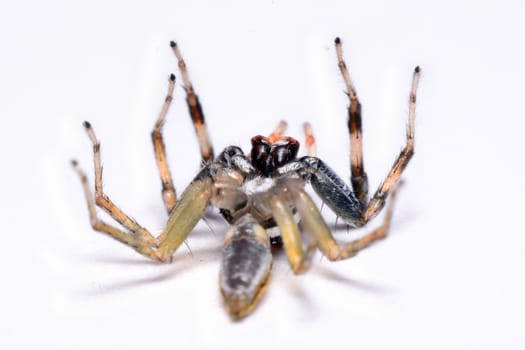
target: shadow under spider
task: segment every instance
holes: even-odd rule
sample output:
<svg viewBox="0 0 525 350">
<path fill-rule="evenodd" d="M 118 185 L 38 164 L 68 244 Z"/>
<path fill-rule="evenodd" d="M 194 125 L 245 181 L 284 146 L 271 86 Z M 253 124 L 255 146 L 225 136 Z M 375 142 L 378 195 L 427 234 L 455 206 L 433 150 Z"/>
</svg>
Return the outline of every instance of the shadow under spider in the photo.
<svg viewBox="0 0 525 350">
<path fill-rule="evenodd" d="M 165 281 L 199 266 L 201 264 L 196 264 L 196 260 L 201 263 L 217 263 L 221 258 L 221 244 L 206 248 L 200 248 L 193 252 L 191 247 L 187 247 L 189 253 L 175 255 L 171 263 L 165 265 L 167 269 L 155 275 L 125 280 L 110 284 L 98 285 L 78 294 L 88 296 L 103 295 Z M 391 292 L 388 288 L 372 283 L 357 280 L 342 274 L 328 267 L 313 263 L 309 275 L 317 275 L 334 282 L 376 294 L 387 294 Z M 89 261 L 105 264 L 118 264 L 128 266 L 142 266 L 163 265 L 137 256 L 137 259 L 129 258 L 117 258 L 105 255 L 99 255 Z M 274 260 L 274 278 L 277 273 L 283 276 L 291 273 L 284 249 L 271 249 Z M 291 278 L 286 287 L 304 306 L 313 307 L 309 293 Z M 348 231 L 346 223 L 333 223 L 332 228 L 334 232 L 343 233 Z M 214 233 L 213 228 L 203 228 L 194 231 L 193 238 L 201 237 L 205 234 Z M 216 223 L 219 219 L 223 220 L 220 214 L 207 212 L 206 219 Z M 228 229 L 225 225 L 221 224 L 221 233 L 223 228 Z"/>
<path fill-rule="evenodd" d="M 376 294 L 386 295 L 392 292 L 392 290 L 384 286 L 374 283 L 366 282 L 355 279 L 339 273 L 332 269 L 322 266 L 313 266 L 312 269 L 319 275 L 328 280 L 343 284 L 353 288 Z"/>
<path fill-rule="evenodd" d="M 195 261 L 197 258 L 200 263 L 216 263 L 220 258 L 220 247 L 201 248 L 194 253 L 185 254 L 181 254 L 174 256 L 172 262 L 168 264 L 161 264 L 156 262 L 143 259 L 117 258 L 99 257 L 96 261 L 101 263 L 122 264 L 128 266 L 133 265 L 138 266 L 155 265 L 162 266 L 166 269 L 160 273 L 149 276 L 129 279 L 109 284 L 107 283 L 101 284 L 86 291 L 77 293 L 84 296 L 90 296 L 103 295 L 122 291 L 127 289 L 139 287 L 162 282 L 173 278 L 183 273 L 191 271 L 191 269 L 202 266 L 202 264 L 196 264 Z"/>
</svg>

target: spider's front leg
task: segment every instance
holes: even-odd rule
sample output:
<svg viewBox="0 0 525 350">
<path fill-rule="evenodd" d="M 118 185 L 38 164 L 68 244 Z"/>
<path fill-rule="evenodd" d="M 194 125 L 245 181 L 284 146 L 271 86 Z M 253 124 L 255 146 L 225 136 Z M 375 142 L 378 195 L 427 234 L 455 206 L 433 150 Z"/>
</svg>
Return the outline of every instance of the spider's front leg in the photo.
<svg viewBox="0 0 525 350">
<path fill-rule="evenodd" d="M 314 203 L 302 188 L 291 192 L 294 204 L 300 215 L 307 230 L 314 236 L 321 251 L 330 259 L 339 259 L 351 257 L 359 251 L 373 242 L 386 236 L 391 220 L 394 200 L 397 190 L 396 184 L 411 158 L 414 151 L 414 128 L 416 93 L 421 68 L 416 67 L 414 71 L 409 102 L 409 118 L 406 144 L 390 171 L 368 204 L 362 202 L 359 197 L 360 192 L 353 192 L 336 173 L 332 170 L 322 161 L 315 157 L 303 157 L 276 170 L 282 174 L 296 172 L 309 181 L 316 192 L 333 211 L 346 222 L 355 227 L 363 226 L 384 207 L 388 194 L 391 193 L 391 198 L 383 224 L 377 229 L 358 240 L 341 247 L 334 240 L 325 222 Z"/>
<path fill-rule="evenodd" d="M 310 265 L 310 260 L 315 247 L 319 248 L 323 254 L 331 260 L 337 260 L 349 258 L 379 239 L 385 237 L 390 225 L 395 197 L 397 193 L 397 186 L 392 192 L 391 197 L 383 223 L 380 227 L 359 239 L 344 245 L 338 244 L 332 235 L 329 228 L 316 205 L 304 189 L 304 183 L 296 178 L 285 178 L 276 185 L 275 190 L 270 196 L 269 202 L 271 206 L 274 219 L 279 227 L 288 259 L 294 273 L 300 273 L 306 271 Z M 358 220 L 363 211 L 358 211 L 352 203 L 360 203 L 354 195 L 353 202 L 344 201 L 345 195 L 336 187 L 332 185 L 328 193 L 323 193 L 322 198 L 334 200 L 334 193 L 338 193 L 340 211 L 347 210 L 346 216 L 358 215 L 353 219 Z M 306 244 L 306 250 L 303 246 L 300 233 L 292 212 L 291 207 L 295 208 L 300 218 L 303 227 L 312 244 Z M 331 174 L 336 179 L 340 181 L 335 174 Z M 321 172 L 318 177 L 323 177 Z M 353 208 L 350 212 L 347 208 Z"/>
<path fill-rule="evenodd" d="M 282 173 L 296 172 L 309 181 L 315 191 L 321 198 L 336 214 L 353 227 L 359 227 L 365 224 L 364 216 L 365 208 L 355 194 L 344 182 L 341 178 L 320 159 L 306 156 L 295 162 L 286 165 L 277 170 Z M 383 225 L 378 229 L 360 239 L 343 246 L 339 245 L 333 237 L 330 230 L 315 203 L 301 186 L 293 186 L 288 189 L 289 200 L 298 212 L 305 230 L 315 241 L 321 252 L 331 260 L 345 259 L 355 255 L 358 251 L 380 238 L 384 237 L 390 224 L 393 201 L 392 199 Z M 293 268 L 293 260 L 289 259 Z M 285 243 L 285 249 L 289 250 Z M 285 234 L 283 232 L 283 242 Z M 290 182 L 289 186 L 294 182 Z"/>
<path fill-rule="evenodd" d="M 414 71 L 409 103 L 409 121 L 407 131 L 407 143 L 384 181 L 371 199 L 367 205 L 368 187 L 368 182 L 363 163 L 361 120 L 361 105 L 358 99 L 355 88 L 351 81 L 350 75 L 343 57 L 342 48 L 342 44 L 340 38 L 336 38 L 335 43 L 338 65 L 346 85 L 350 102 L 348 109 L 348 128 L 350 135 L 351 145 L 350 152 L 351 174 L 351 183 L 354 191 L 361 204 L 368 206 L 364 215 L 364 221 L 366 222 L 374 216 L 383 208 L 388 193 L 393 187 L 411 158 L 413 154 L 414 134 L 414 125 L 416 94 L 420 73 L 420 68 L 416 67 Z"/>
<path fill-rule="evenodd" d="M 327 225 L 315 203 L 303 189 L 300 189 L 291 193 L 294 204 L 300 216 L 305 229 L 315 240 L 318 247 L 326 257 L 331 260 L 338 260 L 350 258 L 355 255 L 361 250 L 367 247 L 376 241 L 385 237 L 389 229 L 396 195 L 399 187 L 395 187 L 391 194 L 391 197 L 384 220 L 381 226 L 361 238 L 342 246 L 337 243 L 333 237 Z"/>
<path fill-rule="evenodd" d="M 363 204 L 361 196 L 364 192 L 351 190 L 338 175 L 319 159 L 315 157 L 304 157 L 296 162 L 282 169 L 283 173 L 295 169 L 309 179 L 314 189 L 335 213 L 353 226 L 358 227 L 362 226 L 379 213 L 385 204 L 389 192 L 393 189 L 414 153 L 414 129 L 416 94 L 420 76 L 420 68 L 416 67 L 413 73 L 409 101 L 409 112 L 405 146 L 399 155 L 385 179 L 369 202 Z M 336 40 L 339 49 L 340 42 Z M 338 50 L 338 56 L 342 55 Z M 354 167 L 354 161 L 351 166 Z"/>
</svg>

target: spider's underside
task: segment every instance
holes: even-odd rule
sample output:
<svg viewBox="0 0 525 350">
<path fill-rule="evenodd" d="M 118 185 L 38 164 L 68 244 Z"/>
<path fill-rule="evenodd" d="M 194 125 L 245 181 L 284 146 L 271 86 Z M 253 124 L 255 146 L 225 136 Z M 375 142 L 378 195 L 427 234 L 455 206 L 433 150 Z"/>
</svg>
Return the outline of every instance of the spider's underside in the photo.
<svg viewBox="0 0 525 350">
<path fill-rule="evenodd" d="M 228 146 L 215 158 L 208 134 L 200 102 L 189 79 L 185 63 L 176 44 L 172 41 L 171 46 L 177 58 L 186 93 L 186 99 L 199 141 L 203 167 L 178 200 L 168 166 L 162 133 L 162 127 L 173 96 L 175 76 L 171 75 L 167 96 L 152 133 L 155 155 L 161 178 L 163 198 L 169 217 L 165 228 L 157 238 L 117 207 L 102 190 L 102 170 L 100 156 L 100 145 L 90 124 L 85 121 L 84 126 L 93 145 L 95 173 L 95 200 L 89 189 L 86 176 L 75 161 L 71 162 L 81 179 L 87 201 L 92 227 L 130 246 L 146 257 L 163 262 L 169 261 L 174 253 L 191 232 L 210 204 L 218 209 L 230 225 L 225 239 L 220 277 L 220 286 L 227 310 L 233 319 L 240 319 L 251 311 L 262 294 L 272 266 L 271 244 L 268 230 L 278 228 L 292 271 L 302 273 L 308 269 L 312 253 L 317 248 L 330 260 L 347 259 L 377 240 L 385 237 L 389 227 L 398 180 L 413 154 L 415 105 L 416 92 L 420 71 L 418 66 L 414 71 L 409 103 L 409 118 L 406 144 L 383 182 L 372 197 L 368 200 L 368 183 L 362 156 L 361 107 L 342 56 L 341 41 L 337 37 L 335 43 L 339 67 L 346 85 L 350 102 L 348 109 L 348 125 L 351 141 L 350 157 L 351 163 L 351 188 L 320 159 L 316 157 L 315 143 L 310 125 L 305 123 L 307 156 L 297 157 L 299 141 L 282 135 L 287 124 L 283 122 L 267 137 L 259 135 L 252 138 L 252 149 L 248 156 L 237 146 Z M 351 227 L 362 227 L 384 207 L 387 196 L 392 195 L 382 226 L 363 237 L 345 245 L 338 245 L 313 200 L 304 189 L 308 183 L 328 206 Z M 101 207 L 123 226 L 123 230 L 103 222 L 97 217 L 95 205 Z M 298 229 L 300 220 L 302 232 Z"/>
</svg>

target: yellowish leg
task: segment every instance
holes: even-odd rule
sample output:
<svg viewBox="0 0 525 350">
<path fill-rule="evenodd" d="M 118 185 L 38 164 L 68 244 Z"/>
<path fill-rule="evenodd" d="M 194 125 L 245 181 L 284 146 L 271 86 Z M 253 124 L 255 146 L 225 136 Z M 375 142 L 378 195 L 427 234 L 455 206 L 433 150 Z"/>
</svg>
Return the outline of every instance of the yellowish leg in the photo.
<svg viewBox="0 0 525 350">
<path fill-rule="evenodd" d="M 95 178 L 95 204 L 105 210 L 109 215 L 126 228 L 128 229 L 140 239 L 147 242 L 152 246 L 157 246 L 158 243 L 156 238 L 151 235 L 146 229 L 141 226 L 132 218 L 127 215 L 113 203 L 103 191 L 102 184 L 102 169 L 100 155 L 100 144 L 89 122 L 85 121 L 84 124 L 85 129 L 92 143 L 94 156 Z"/>
<path fill-rule="evenodd" d="M 310 259 L 315 248 L 315 245 L 311 245 L 306 252 L 304 251 L 299 229 L 292 212 L 284 199 L 278 197 L 274 197 L 271 204 L 273 216 L 278 225 L 287 256 L 292 269 L 297 274 L 306 272 L 310 266 L 311 259 Z"/>
<path fill-rule="evenodd" d="M 336 242 L 316 205 L 310 197 L 304 190 L 300 190 L 293 194 L 296 207 L 301 217 L 302 222 L 306 230 L 315 238 L 318 247 L 327 258 L 331 260 L 339 260 L 349 258 L 355 255 L 361 250 L 367 247 L 378 240 L 386 237 L 390 226 L 393 208 L 398 187 L 396 187 L 392 192 L 390 201 L 382 225 L 375 230 L 361 238 L 342 246 Z"/>
<path fill-rule="evenodd" d="M 175 251 L 186 238 L 203 215 L 212 195 L 212 180 L 209 176 L 208 169 L 204 168 L 182 195 L 180 200 L 171 213 L 164 231 L 156 238 L 120 209 L 102 192 L 102 170 L 100 156 L 100 145 L 90 124 L 85 121 L 84 126 L 93 145 L 95 169 L 95 201 L 88 187 L 86 176 L 78 166 L 76 161 L 71 162 L 82 182 L 90 215 L 91 226 L 96 230 L 103 232 L 120 241 L 132 247 L 140 253 L 152 259 L 160 261 L 168 261 Z M 114 219 L 131 232 L 129 234 L 103 222 L 96 217 L 95 204 L 103 209 Z"/>
<path fill-rule="evenodd" d="M 94 200 L 91 192 L 89 188 L 86 175 L 79 166 L 77 162 L 73 159 L 72 166 L 80 178 L 86 200 L 89 213 L 90 223 L 94 230 L 108 234 L 111 237 L 131 247 L 141 254 L 151 259 L 159 261 L 161 260 L 156 251 L 146 242 L 135 236 L 120 230 L 104 222 L 97 217 Z"/>
<path fill-rule="evenodd" d="M 176 204 L 176 193 L 166 157 L 165 147 L 162 134 L 162 130 L 169 107 L 173 99 L 173 92 L 175 84 L 175 76 L 171 74 L 167 94 L 164 103 L 160 112 L 154 128 L 151 134 L 157 166 L 159 170 L 162 187 L 162 196 L 167 212 L 170 213 Z"/>
<path fill-rule="evenodd" d="M 167 261 L 176 250 L 184 241 L 198 222 L 202 217 L 207 206 L 208 206 L 212 193 L 212 181 L 210 177 L 203 178 L 194 180 L 183 193 L 177 205 L 171 213 L 165 228 L 162 233 L 158 236 L 158 240 L 161 242 L 158 249 L 160 256 L 163 261 Z"/>
</svg>

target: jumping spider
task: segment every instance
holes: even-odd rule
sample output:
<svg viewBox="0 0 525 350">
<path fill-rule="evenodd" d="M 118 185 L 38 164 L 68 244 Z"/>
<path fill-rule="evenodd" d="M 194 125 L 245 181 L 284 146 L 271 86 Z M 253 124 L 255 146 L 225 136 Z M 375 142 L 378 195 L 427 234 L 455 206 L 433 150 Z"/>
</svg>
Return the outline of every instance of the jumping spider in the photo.
<svg viewBox="0 0 525 350">
<path fill-rule="evenodd" d="M 75 160 L 71 163 L 81 179 L 87 202 L 92 227 L 131 247 L 148 258 L 162 262 L 169 262 L 173 254 L 189 235 L 210 204 L 216 207 L 230 226 L 225 238 L 220 276 L 220 287 L 226 308 L 233 319 L 240 319 L 251 311 L 262 294 L 272 265 L 271 242 L 268 230 L 278 230 L 293 273 L 301 273 L 308 270 L 311 254 L 317 247 L 330 261 L 349 258 L 376 241 L 385 237 L 389 228 L 398 180 L 413 154 L 416 92 L 420 74 L 419 66 L 414 70 L 410 95 L 406 144 L 386 177 L 373 196 L 368 200 L 368 183 L 363 164 L 361 128 L 361 106 L 343 59 L 341 39 L 335 38 L 335 45 L 339 68 L 345 82 L 350 103 L 348 110 L 348 127 L 350 136 L 351 188 L 316 155 L 315 142 L 310 125 L 306 123 L 305 128 L 307 156 L 298 158 L 299 143 L 296 139 L 282 135 L 286 126 L 282 121 L 275 131 L 267 137 L 259 135 L 251 138 L 252 148 L 250 154 L 245 154 L 238 146 L 228 146 L 215 158 L 208 134 L 201 105 L 190 81 L 186 66 L 177 45 L 171 41 L 171 47 L 177 59 L 186 94 L 186 100 L 199 142 L 203 166 L 178 201 L 166 157 L 162 129 L 173 95 L 175 76 L 171 75 L 166 98 L 151 135 L 162 185 L 162 197 L 169 216 L 166 226 L 160 235 L 156 237 L 116 206 L 103 191 L 100 145 L 90 124 L 84 121 L 84 127 L 93 146 L 95 175 L 95 200 L 89 188 L 86 177 Z M 382 210 L 389 192 L 391 196 L 382 225 L 363 237 L 344 245 L 336 242 L 315 203 L 305 190 L 306 184 L 310 184 L 323 202 L 351 227 L 361 227 Z M 104 222 L 97 217 L 95 205 L 103 209 L 126 229 L 120 229 Z M 298 221 L 304 234 L 299 231 Z"/>
</svg>

